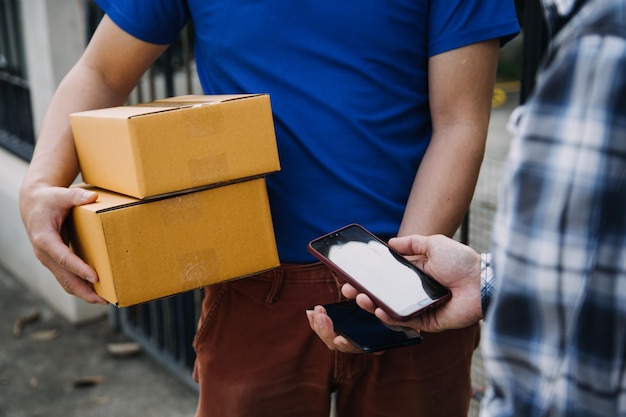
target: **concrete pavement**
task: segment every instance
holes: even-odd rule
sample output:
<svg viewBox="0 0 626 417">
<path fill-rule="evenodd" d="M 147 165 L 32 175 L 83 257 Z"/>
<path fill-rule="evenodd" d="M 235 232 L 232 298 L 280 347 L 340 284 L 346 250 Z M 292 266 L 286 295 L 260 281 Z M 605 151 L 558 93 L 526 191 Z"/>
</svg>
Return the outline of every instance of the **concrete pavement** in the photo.
<svg viewBox="0 0 626 417">
<path fill-rule="evenodd" d="M 130 341 L 123 335 L 114 331 L 109 324 L 107 317 L 79 326 L 73 325 L 51 311 L 44 302 L 35 296 L 5 270 L 0 268 L 0 304 L 2 313 L 0 317 L 0 417 L 147 417 L 151 416 L 168 417 L 193 417 L 197 402 L 196 393 L 143 352 L 128 356 L 116 356 L 109 351 L 108 346 L 119 346 Z"/>
</svg>

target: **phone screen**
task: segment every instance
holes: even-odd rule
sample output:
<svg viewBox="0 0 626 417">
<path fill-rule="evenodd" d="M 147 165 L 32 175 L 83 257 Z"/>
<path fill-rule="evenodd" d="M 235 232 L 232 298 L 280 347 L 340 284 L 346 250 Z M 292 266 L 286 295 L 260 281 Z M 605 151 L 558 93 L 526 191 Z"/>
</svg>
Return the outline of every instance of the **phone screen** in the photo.
<svg viewBox="0 0 626 417">
<path fill-rule="evenodd" d="M 420 334 L 408 328 L 391 328 L 378 319 L 376 316 L 364 310 L 358 306 L 354 300 L 324 305 L 327 313 L 333 321 L 335 332 L 342 335 L 358 347 L 367 352 L 376 352 L 421 343 L 423 339 Z"/>
<path fill-rule="evenodd" d="M 359 289 L 369 295 L 386 310 L 397 318 L 409 317 L 441 300 L 447 299 L 450 293 L 448 289 L 424 273 L 361 226 L 353 224 L 326 235 L 311 242 L 309 247 L 314 255 L 336 270 Z"/>
</svg>

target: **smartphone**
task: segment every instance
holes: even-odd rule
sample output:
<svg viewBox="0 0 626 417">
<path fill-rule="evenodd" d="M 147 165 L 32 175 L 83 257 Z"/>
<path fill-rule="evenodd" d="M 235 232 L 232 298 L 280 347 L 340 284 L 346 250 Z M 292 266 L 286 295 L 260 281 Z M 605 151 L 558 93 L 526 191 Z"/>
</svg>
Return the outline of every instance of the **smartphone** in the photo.
<svg viewBox="0 0 626 417">
<path fill-rule="evenodd" d="M 368 353 L 388 350 L 395 348 L 419 344 L 424 340 L 421 334 L 409 328 L 394 326 L 388 326 L 380 320 L 374 315 L 359 307 L 354 300 L 350 300 L 336 303 L 323 305 L 327 313 L 332 320 L 334 325 L 335 332 L 341 335 L 358 347 Z"/>
<path fill-rule="evenodd" d="M 313 240 L 308 245 L 308 249 L 315 257 L 328 266 L 347 282 L 370 297 L 374 302 L 396 320 L 404 320 L 428 310 L 449 299 L 451 295 L 449 289 L 422 271 L 370 232 L 358 224 L 351 224 Z"/>
</svg>

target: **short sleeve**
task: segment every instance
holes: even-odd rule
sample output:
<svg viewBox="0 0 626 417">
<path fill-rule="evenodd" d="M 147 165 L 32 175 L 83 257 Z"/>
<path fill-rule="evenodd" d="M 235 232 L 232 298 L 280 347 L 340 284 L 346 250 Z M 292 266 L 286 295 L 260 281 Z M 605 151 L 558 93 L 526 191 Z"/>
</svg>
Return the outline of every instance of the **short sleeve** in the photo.
<svg viewBox="0 0 626 417">
<path fill-rule="evenodd" d="M 189 18 L 186 2 L 167 0 L 152 0 L 148 1 L 140 0 L 96 0 L 101 9 L 122 29 L 131 35 L 143 41 L 155 44 L 170 44 L 175 40 Z"/>
<path fill-rule="evenodd" d="M 482 41 L 499 38 L 502 45 L 514 37 L 519 33 L 519 24 L 513 0 L 432 0 L 429 19 L 429 57 L 434 55 Z"/>
</svg>

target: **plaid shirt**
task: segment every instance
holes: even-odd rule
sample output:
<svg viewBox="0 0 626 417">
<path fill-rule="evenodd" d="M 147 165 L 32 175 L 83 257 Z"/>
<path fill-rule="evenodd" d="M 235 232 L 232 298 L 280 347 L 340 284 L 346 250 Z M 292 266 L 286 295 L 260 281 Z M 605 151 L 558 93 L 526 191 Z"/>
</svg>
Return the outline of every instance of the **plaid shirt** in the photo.
<svg viewBox="0 0 626 417">
<path fill-rule="evenodd" d="M 540 71 L 533 95 L 512 115 L 513 139 L 502 185 L 494 227 L 493 262 L 497 284 L 485 321 L 485 332 L 482 347 L 489 387 L 481 408 L 481 417 L 510 416 L 528 417 L 545 416 L 626 416 L 626 0 L 592 0 L 581 2 L 554 1 L 545 10 L 549 13 L 573 13 L 565 19 L 560 15 L 560 27 Z"/>
</svg>

